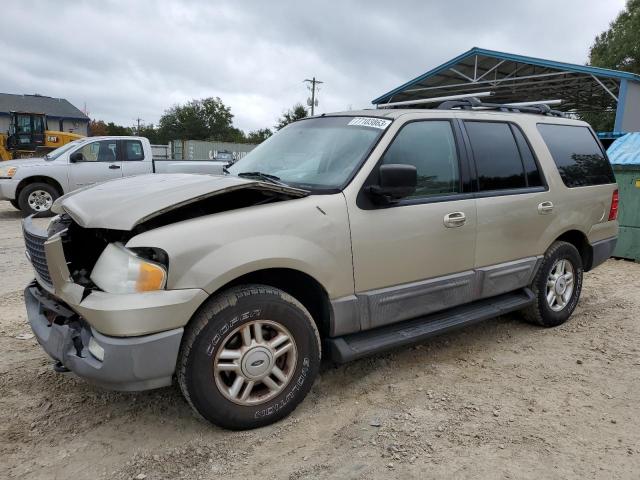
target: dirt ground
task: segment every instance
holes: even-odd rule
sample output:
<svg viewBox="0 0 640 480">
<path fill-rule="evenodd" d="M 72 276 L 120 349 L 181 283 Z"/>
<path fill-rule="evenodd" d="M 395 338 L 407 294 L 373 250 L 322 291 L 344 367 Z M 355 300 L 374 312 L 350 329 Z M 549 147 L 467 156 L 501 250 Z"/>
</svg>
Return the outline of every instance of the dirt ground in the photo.
<svg viewBox="0 0 640 480">
<path fill-rule="evenodd" d="M 32 275 L 24 255 L 18 212 L 0 201 L 0 478 L 58 479 L 281 478 L 289 479 L 342 478 L 380 479 L 397 478 L 640 478 L 640 322 L 640 264 L 611 260 L 586 276 L 581 301 L 570 322 L 556 329 L 540 329 L 521 322 L 517 314 L 506 316 L 435 339 L 425 344 L 341 366 L 325 365 L 309 396 L 290 417 L 274 425 L 250 432 L 228 432 L 196 420 L 176 387 L 136 394 L 103 391 L 71 376 L 53 373 L 51 362 L 33 338 L 22 339 L 20 334 L 29 334 L 21 291 Z"/>
</svg>

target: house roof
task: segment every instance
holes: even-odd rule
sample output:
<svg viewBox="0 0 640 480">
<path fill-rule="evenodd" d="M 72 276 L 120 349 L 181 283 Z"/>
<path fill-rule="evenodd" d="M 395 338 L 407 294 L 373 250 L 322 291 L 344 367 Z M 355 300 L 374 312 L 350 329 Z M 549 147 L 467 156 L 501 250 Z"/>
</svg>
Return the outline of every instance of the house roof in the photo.
<svg viewBox="0 0 640 480">
<path fill-rule="evenodd" d="M 474 47 L 449 61 L 374 99 L 371 103 L 380 105 L 385 103 L 421 99 L 451 95 L 491 91 L 495 97 L 488 101 L 499 103 L 561 99 L 565 110 L 572 109 L 582 111 L 600 110 L 615 107 L 621 80 L 628 80 L 640 82 L 640 76 L 633 73 L 555 61 Z"/>
<path fill-rule="evenodd" d="M 40 95 L 24 95 L 0 93 L 0 114 L 7 114 L 12 111 L 17 111 L 37 113 L 44 113 L 49 117 L 67 118 L 83 120 L 90 120 L 85 114 L 65 99 L 49 97 Z"/>
</svg>

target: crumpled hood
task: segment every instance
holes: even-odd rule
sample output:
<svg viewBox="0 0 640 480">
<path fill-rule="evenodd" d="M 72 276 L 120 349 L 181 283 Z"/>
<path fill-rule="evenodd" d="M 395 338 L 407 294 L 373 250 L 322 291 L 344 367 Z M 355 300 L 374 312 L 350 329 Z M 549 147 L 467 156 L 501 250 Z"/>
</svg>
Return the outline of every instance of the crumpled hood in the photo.
<svg viewBox="0 0 640 480">
<path fill-rule="evenodd" d="M 302 197 L 308 195 L 308 191 L 229 175 L 225 176 L 198 174 L 148 174 L 109 181 L 77 190 L 61 197 L 55 202 L 52 210 L 56 213 L 67 212 L 79 226 L 87 228 L 101 228 L 128 231 L 144 221 L 187 204 L 229 191 L 246 188 L 257 188 L 287 194 L 294 198 Z"/>
</svg>

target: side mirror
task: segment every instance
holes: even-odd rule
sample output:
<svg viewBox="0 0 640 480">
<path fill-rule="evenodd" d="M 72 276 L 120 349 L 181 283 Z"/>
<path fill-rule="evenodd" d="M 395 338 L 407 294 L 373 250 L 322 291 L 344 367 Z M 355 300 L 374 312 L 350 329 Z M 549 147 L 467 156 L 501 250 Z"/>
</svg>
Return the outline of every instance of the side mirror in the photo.
<svg viewBox="0 0 640 480">
<path fill-rule="evenodd" d="M 82 162 L 84 159 L 83 154 L 80 152 L 74 152 L 74 153 L 70 155 L 69 159 L 71 163 Z"/>
<path fill-rule="evenodd" d="M 379 169 L 379 184 L 370 186 L 370 192 L 385 203 L 392 203 L 397 201 L 414 193 L 417 186 L 417 170 L 415 166 L 406 164 L 382 164 Z"/>
</svg>

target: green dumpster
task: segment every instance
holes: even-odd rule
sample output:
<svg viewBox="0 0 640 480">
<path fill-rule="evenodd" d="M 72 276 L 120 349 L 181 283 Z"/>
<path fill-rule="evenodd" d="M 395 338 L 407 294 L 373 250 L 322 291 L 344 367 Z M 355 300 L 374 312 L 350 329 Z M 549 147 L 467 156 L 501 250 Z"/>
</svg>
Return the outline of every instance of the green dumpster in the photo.
<svg viewBox="0 0 640 480">
<path fill-rule="evenodd" d="M 613 165 L 615 175 L 619 191 L 619 211 L 618 218 L 620 227 L 618 241 L 612 256 L 640 261 L 640 165 Z"/>
<path fill-rule="evenodd" d="M 609 148 L 607 152 L 613 168 L 619 191 L 619 208 L 618 219 L 620 227 L 617 245 L 613 253 L 614 257 L 630 259 L 640 262 L 640 132 L 636 133 L 630 133 L 616 140 Z"/>
</svg>

